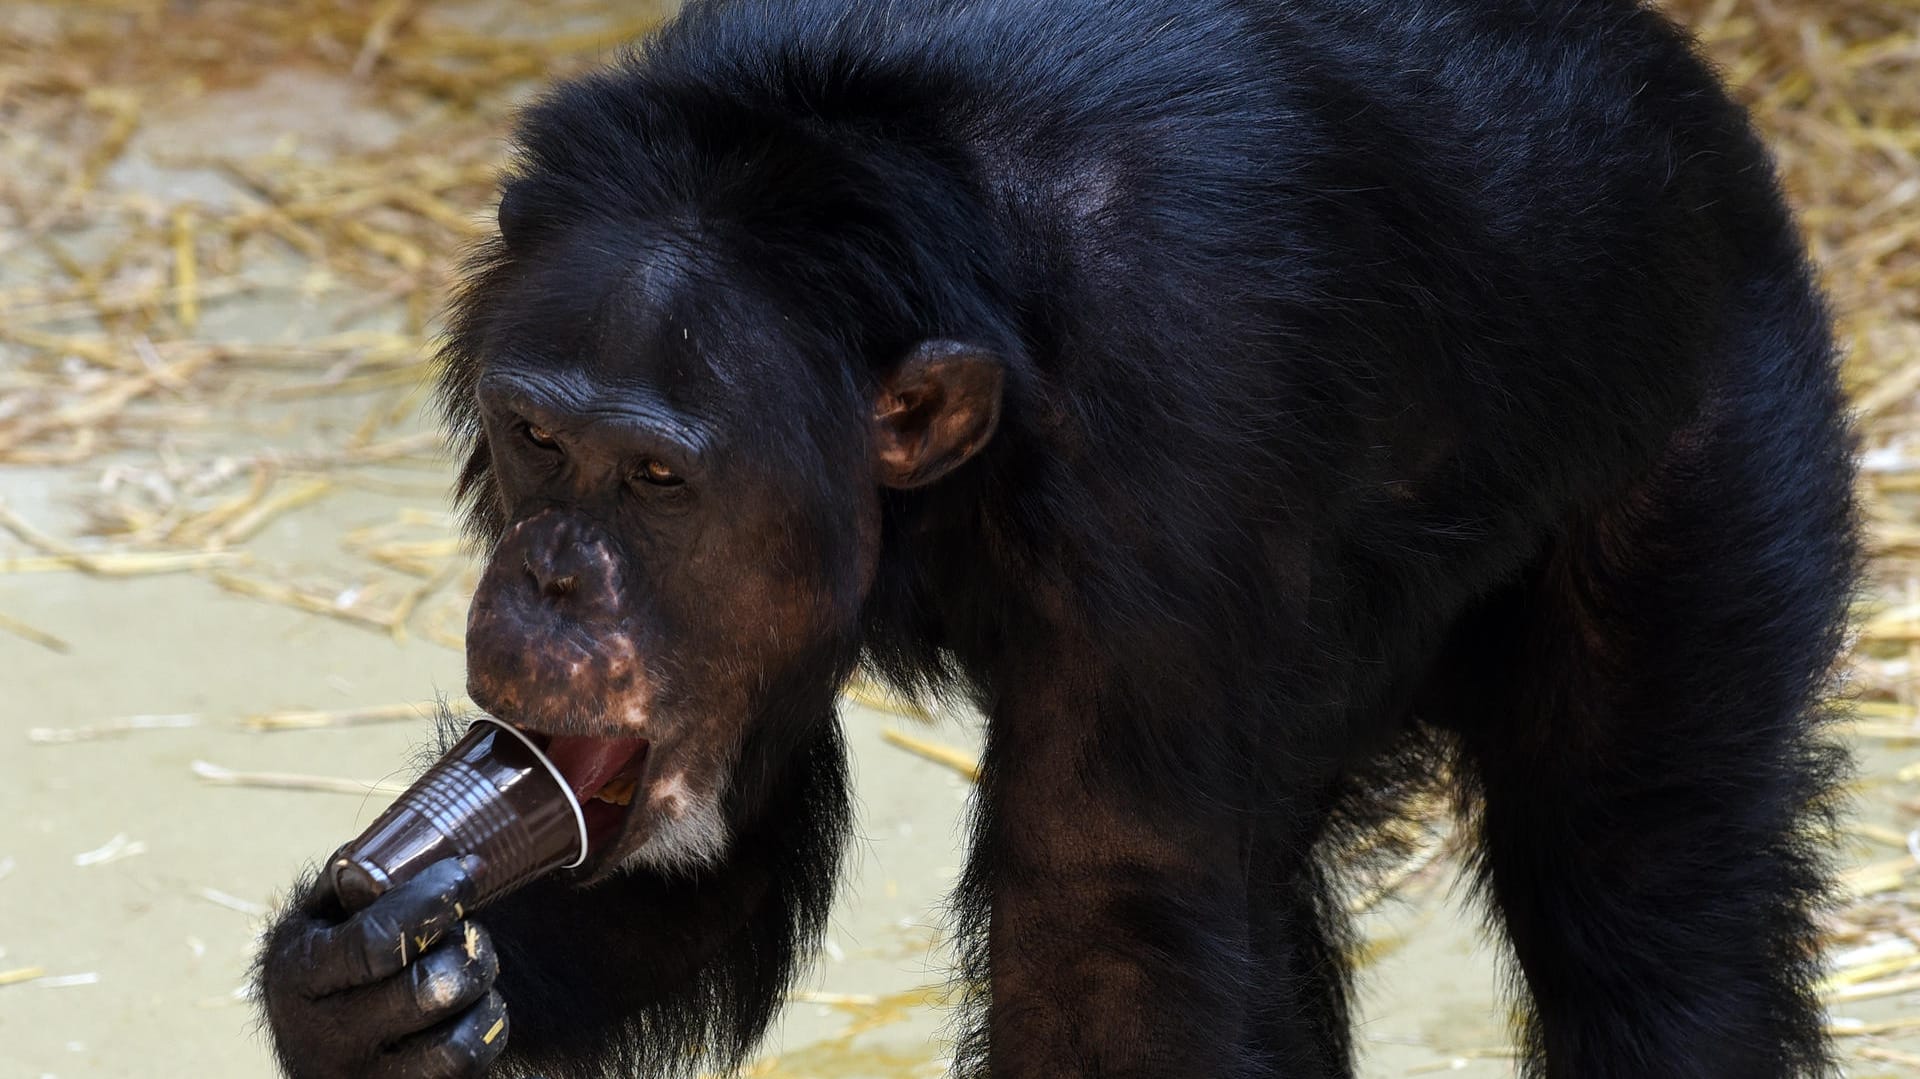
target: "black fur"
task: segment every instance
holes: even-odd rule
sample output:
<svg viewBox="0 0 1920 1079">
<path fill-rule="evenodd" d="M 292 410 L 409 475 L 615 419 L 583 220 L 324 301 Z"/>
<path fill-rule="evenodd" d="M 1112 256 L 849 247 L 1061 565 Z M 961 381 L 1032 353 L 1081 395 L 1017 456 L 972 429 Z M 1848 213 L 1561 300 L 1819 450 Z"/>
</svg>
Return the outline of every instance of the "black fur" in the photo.
<svg viewBox="0 0 1920 1079">
<path fill-rule="evenodd" d="M 696 3 L 611 70 L 560 87 L 524 116 L 498 242 L 481 253 L 454 313 L 443 402 L 469 453 L 461 490 L 481 535 L 505 525 L 471 391 L 507 325 L 547 329 L 521 281 L 527 253 L 586 236 L 610 257 L 667 241 L 699 253 L 700 271 L 786 318 L 780 355 L 727 361 L 777 366 L 769 414 L 819 416 L 814 438 L 840 439 L 891 365 L 919 340 L 960 339 L 998 357 L 1008 386 L 999 431 L 973 461 L 931 487 L 884 492 L 880 559 L 847 646 L 906 691 L 965 693 L 990 722 L 969 867 L 956 899 L 972 1008 L 955 1071 L 966 1076 L 1337 1077 L 1352 1068 L 1333 855 L 1400 788 L 1385 777 L 1455 763 L 1491 910 L 1512 941 L 1527 1000 L 1529 1076 L 1751 1078 L 1826 1075 L 1811 917 L 1826 879 L 1816 831 L 1841 762 L 1817 731 L 1855 566 L 1850 447 L 1827 320 L 1763 147 L 1679 30 L 1628 0 L 734 0 Z M 518 1061 L 562 1075 L 690 1073 L 695 1050 L 735 1063 L 762 1033 L 828 899 L 846 807 L 837 736 L 817 724 L 788 768 L 769 753 L 736 785 L 743 839 L 714 877 L 680 883 L 633 875 L 579 894 L 544 885 L 507 900 L 493 917 Z M 845 483 L 792 466 L 786 480 L 818 528 L 853 519 Z M 802 454 L 736 415 L 729 452 L 778 463 Z M 839 658 L 820 662 L 810 700 L 845 673 Z"/>
<path fill-rule="evenodd" d="M 649 1076 L 687 1073 L 695 1059 L 723 1072 L 740 1065 L 783 1005 L 787 988 L 805 967 L 824 928 L 850 818 L 844 752 L 837 730 L 829 725 L 795 754 L 793 781 L 776 789 L 758 828 L 738 836 L 726 869 L 694 880 L 631 873 L 580 891 L 550 880 L 538 882 L 483 915 L 502 952 L 501 990 L 513 1020 L 512 1058 L 550 1079 L 619 1075 Z"/>
</svg>

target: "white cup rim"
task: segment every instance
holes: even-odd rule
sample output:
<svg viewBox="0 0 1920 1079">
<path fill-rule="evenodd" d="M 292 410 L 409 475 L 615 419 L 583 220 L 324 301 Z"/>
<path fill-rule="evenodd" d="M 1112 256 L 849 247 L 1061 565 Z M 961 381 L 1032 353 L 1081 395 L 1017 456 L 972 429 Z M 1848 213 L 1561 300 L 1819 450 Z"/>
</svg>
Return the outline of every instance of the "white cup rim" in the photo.
<svg viewBox="0 0 1920 1079">
<path fill-rule="evenodd" d="M 566 869 L 577 868 L 585 862 L 588 853 L 589 843 L 583 808 L 565 777 L 541 749 L 523 732 L 511 725 L 490 715 L 482 715 L 473 722 L 478 723 L 487 723 L 507 732 L 522 743 L 551 775 L 567 799 L 578 832 L 578 854 L 574 860 L 559 868 Z"/>
</svg>

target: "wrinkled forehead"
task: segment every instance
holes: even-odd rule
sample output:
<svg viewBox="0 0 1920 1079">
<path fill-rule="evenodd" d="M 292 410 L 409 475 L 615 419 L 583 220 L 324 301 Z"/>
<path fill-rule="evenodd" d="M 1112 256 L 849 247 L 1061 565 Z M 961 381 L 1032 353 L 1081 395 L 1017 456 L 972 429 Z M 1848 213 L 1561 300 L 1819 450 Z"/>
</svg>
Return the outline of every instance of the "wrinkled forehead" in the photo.
<svg viewBox="0 0 1920 1079">
<path fill-rule="evenodd" d="M 663 232 L 580 229 L 516 260 L 494 303 L 486 343 L 486 367 L 570 382 L 577 387 L 649 398 L 698 418 L 716 419 L 780 389 L 800 375 L 786 316 L 766 299 L 743 289 L 717 253 L 697 242 Z"/>
</svg>

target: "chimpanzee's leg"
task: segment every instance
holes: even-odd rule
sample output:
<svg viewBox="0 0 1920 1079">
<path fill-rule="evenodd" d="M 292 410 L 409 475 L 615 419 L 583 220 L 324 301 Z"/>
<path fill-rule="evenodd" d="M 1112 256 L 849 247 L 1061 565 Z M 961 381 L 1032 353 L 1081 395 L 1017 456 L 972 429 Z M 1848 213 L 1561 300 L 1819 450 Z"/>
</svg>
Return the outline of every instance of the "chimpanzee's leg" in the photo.
<svg viewBox="0 0 1920 1079">
<path fill-rule="evenodd" d="M 1449 682 L 1445 710 L 1462 733 L 1464 778 L 1484 795 L 1480 870 L 1532 996 L 1525 1073 L 1557 1079 L 1774 1079 L 1826 1074 L 1820 1010 L 1813 991 L 1819 956 L 1810 912 L 1823 890 L 1822 860 L 1813 827 L 1841 764 L 1819 737 L 1820 697 L 1837 648 L 1853 565 L 1848 447 L 1819 319 L 1789 296 L 1747 321 L 1749 344 L 1770 349 L 1723 379 L 1696 422 L 1674 438 L 1655 472 L 1623 499 L 1572 523 L 1528 578 L 1459 630 L 1440 676 Z"/>
</svg>

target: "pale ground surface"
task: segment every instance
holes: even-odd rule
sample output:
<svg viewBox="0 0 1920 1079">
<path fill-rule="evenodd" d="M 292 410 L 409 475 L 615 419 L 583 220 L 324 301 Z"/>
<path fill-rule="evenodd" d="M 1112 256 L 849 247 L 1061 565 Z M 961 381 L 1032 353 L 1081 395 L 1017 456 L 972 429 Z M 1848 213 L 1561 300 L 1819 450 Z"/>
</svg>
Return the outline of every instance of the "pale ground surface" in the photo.
<svg viewBox="0 0 1920 1079">
<path fill-rule="evenodd" d="M 260 1076 L 270 1072 L 248 1003 L 235 998 L 252 957 L 258 920 L 203 896 L 209 887 L 248 904 L 270 904 L 297 872 L 372 820 L 385 796 L 214 787 L 195 780 L 190 765 L 203 760 L 229 768 L 363 778 L 402 777 L 411 753 L 429 737 L 425 723 L 263 734 L 238 729 L 233 718 L 263 711 L 384 704 L 458 693 L 464 670 L 458 653 L 417 639 L 404 645 L 355 627 L 229 595 L 190 575 L 115 582 L 64 575 L 0 578 L 0 609 L 71 644 L 66 656 L 0 635 L 7 690 L 0 714 L 0 852 L 14 867 L 0 885 L 0 969 L 41 965 L 53 976 L 97 975 L 91 984 L 0 986 L 0 1076 Z M 879 738 L 888 725 L 961 747 L 975 744 L 977 724 L 952 721 L 930 730 L 852 705 L 845 712 L 857 770 L 861 836 L 822 962 L 806 988 L 851 997 L 849 1004 L 795 1003 L 774 1046 L 779 1075 L 846 1079 L 940 1074 L 939 1010 L 914 1003 L 912 990 L 941 982 L 940 902 L 959 869 L 967 782 L 948 768 L 905 754 Z M 1416 934 L 1371 974 L 1363 1035 L 1373 1076 L 1445 1060 L 1439 1049 L 1499 1047 L 1505 1041 L 1491 1003 L 1492 967 L 1455 911 L 1421 903 L 1380 918 L 1381 938 Z M 340 526 L 388 518 L 399 502 L 355 493 L 277 523 L 277 558 L 327 561 Z M 199 726 L 68 745 L 28 745 L 30 727 L 76 727 L 119 716 L 175 713 L 203 716 Z M 68 477 L 13 471 L 0 476 L 0 495 L 21 511 L 54 510 Z M 81 868 L 73 859 L 122 835 L 145 846 L 140 854 Z M 1459 1075 L 1505 1075 L 1504 1064 L 1474 1062 Z M 872 1033 L 838 1037 L 858 1023 Z"/>
<path fill-rule="evenodd" d="M 191 576 L 113 582 L 63 575 L 36 580 L 0 576 L 0 608 L 72 644 L 66 656 L 0 635 L 7 691 L 0 713 L 0 855 L 15 866 L 0 888 L 0 969 L 43 965 L 52 976 L 97 975 L 92 984 L 0 986 L 0 1076 L 256 1076 L 270 1073 L 249 1005 L 235 997 L 253 953 L 258 919 L 204 897 L 209 887 L 249 904 L 269 904 L 301 868 L 367 824 L 384 797 L 215 787 L 196 781 L 191 764 L 375 779 L 397 775 L 428 734 L 424 723 L 259 735 L 231 724 L 241 714 L 293 708 L 346 708 L 457 693 L 464 676 L 459 654 L 420 640 L 401 645 L 364 630 L 226 594 Z M 938 1010 L 884 998 L 940 982 L 939 903 L 958 870 L 967 784 L 957 773 L 886 745 L 879 730 L 908 723 L 851 705 L 846 711 L 862 806 L 854 876 L 835 915 L 825 957 L 807 988 L 854 997 L 852 1005 L 795 1003 L 770 1054 L 780 1057 L 778 1074 L 824 1078 L 939 1075 Z M 1422 904 L 1381 918 L 1381 937 L 1419 933 L 1371 974 L 1363 1035 L 1374 1076 L 1446 1059 L 1437 1049 L 1498 1047 L 1504 1041 L 1491 1002 L 1492 969 L 1455 912 Z M 389 517 L 394 501 L 355 494 L 278 523 L 283 558 L 327 560 L 339 525 Z M 69 745 L 27 745 L 29 727 L 75 727 L 123 715 L 196 713 L 202 725 Z M 26 512 L 67 478 L 16 472 L 0 475 L 0 496 Z M 73 857 L 121 836 L 145 845 L 141 854 L 79 867 Z M 976 724 L 950 723 L 916 733 L 957 745 L 973 744 Z M 1459 1075 L 1503 1075 L 1503 1064 L 1473 1063 Z M 874 1029 L 852 1040 L 836 1037 L 858 1022 Z"/>
<path fill-rule="evenodd" d="M 0 573 L 0 612 L 68 643 L 66 654 L 0 633 L 0 971 L 41 966 L 48 977 L 0 987 L 0 1076 L 263 1076 L 271 1073 L 243 987 L 263 908 L 302 868 L 363 826 L 383 803 L 380 796 L 216 787 L 195 779 L 191 764 L 362 778 L 405 777 L 408 757 L 428 736 L 424 722 L 260 735 L 240 728 L 238 716 L 291 709 L 342 709 L 457 695 L 464 680 L 460 653 L 414 634 L 407 641 L 224 591 L 199 574 L 107 580 L 63 573 Z M 967 783 L 950 769 L 904 753 L 879 737 L 889 725 L 971 750 L 978 725 L 961 719 L 923 730 L 900 718 L 850 705 L 846 714 L 859 782 L 861 838 L 822 960 L 755 1074 L 842 1079 L 940 1074 L 942 1013 L 913 991 L 941 982 L 940 901 L 958 871 Z M 1511 1075 L 1503 1009 L 1495 1004 L 1496 965 L 1442 864 L 1419 875 L 1367 925 L 1380 957 L 1366 971 L 1359 1041 L 1369 1079 L 1438 1072 L 1475 1079 Z M 191 140 L 203 148 L 253 154 L 293 130 L 315 144 L 379 145 L 397 126 L 346 81 L 303 72 L 176 108 L 152 107 L 138 139 L 106 183 L 215 204 L 231 196 L 220 175 L 155 164 L 145 148 Z M 288 573 L 352 580 L 366 565 L 342 549 L 343 532 L 444 504 L 445 463 L 389 469 L 381 491 L 347 488 L 275 520 L 247 550 Z M 337 444 L 383 396 L 345 395 L 237 407 L 182 438 L 191 451 L 230 438 L 295 454 Z M 283 342 L 336 331 L 352 297 L 312 299 L 294 289 L 209 304 L 206 320 L 232 336 Z M 103 462 L 74 467 L 0 469 L 0 496 L 16 513 L 61 536 L 75 535 Z M 198 725 L 67 745 L 28 744 L 29 728 L 71 728 L 131 715 L 193 714 Z M 0 286 L 18 286 L 50 272 L 31 252 L 11 251 L 0 264 Z M 1896 995 L 1838 1009 L 1870 1021 L 1898 1015 L 1914 1001 Z M 1920 1075 L 1920 1067 L 1850 1059 L 1855 1076 Z M 74 859 L 121 837 L 125 857 L 82 867 Z M 266 258 L 253 270 L 261 280 L 298 275 Z M 1912 761 L 1906 750 L 1872 760 L 1877 772 Z M 349 321 L 378 329 L 394 322 L 377 310 Z M 1883 1044 L 1914 1054 L 1920 1047 L 1911 1037 Z M 25 549 L 0 535 L 0 558 Z M 387 436 L 423 428 L 413 418 Z"/>
</svg>

